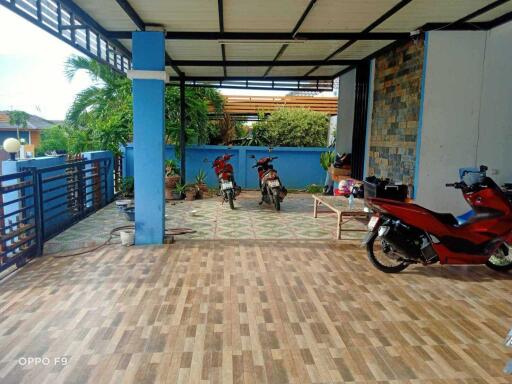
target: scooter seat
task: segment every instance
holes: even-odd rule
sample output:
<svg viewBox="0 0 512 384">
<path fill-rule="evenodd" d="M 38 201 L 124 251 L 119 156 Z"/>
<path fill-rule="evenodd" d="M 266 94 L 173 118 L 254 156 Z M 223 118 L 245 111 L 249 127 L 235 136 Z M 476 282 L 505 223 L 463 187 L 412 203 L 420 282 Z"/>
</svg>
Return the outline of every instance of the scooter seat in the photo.
<svg viewBox="0 0 512 384">
<path fill-rule="evenodd" d="M 452 225 L 454 226 L 459 225 L 457 218 L 450 213 L 442 213 L 432 212 L 432 213 L 438 220 L 444 224 L 448 225 Z"/>
</svg>

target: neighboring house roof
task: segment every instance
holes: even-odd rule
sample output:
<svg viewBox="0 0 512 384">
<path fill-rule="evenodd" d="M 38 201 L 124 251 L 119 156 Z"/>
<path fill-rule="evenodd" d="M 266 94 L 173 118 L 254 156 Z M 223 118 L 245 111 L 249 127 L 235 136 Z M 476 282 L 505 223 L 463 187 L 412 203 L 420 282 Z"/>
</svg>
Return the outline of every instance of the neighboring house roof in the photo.
<svg viewBox="0 0 512 384">
<path fill-rule="evenodd" d="M 43 129 L 54 126 L 56 124 L 52 122 L 35 115 L 29 115 L 29 118 L 27 122 L 27 127 L 20 127 L 20 129 L 25 130 L 25 129 L 32 130 L 38 130 Z M 9 124 L 9 111 L 0 111 L 0 130 L 16 130 L 17 126 Z"/>
</svg>

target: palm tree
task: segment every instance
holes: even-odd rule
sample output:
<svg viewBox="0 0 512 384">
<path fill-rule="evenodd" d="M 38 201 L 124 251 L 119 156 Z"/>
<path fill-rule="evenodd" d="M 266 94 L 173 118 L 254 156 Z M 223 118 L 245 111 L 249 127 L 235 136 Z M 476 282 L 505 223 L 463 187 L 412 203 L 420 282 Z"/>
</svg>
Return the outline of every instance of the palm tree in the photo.
<svg viewBox="0 0 512 384">
<path fill-rule="evenodd" d="M 19 129 L 22 128 L 27 128 L 28 120 L 30 116 L 29 114 L 23 111 L 19 111 L 15 110 L 16 111 L 10 111 L 9 114 L 9 124 L 11 125 L 15 125 L 17 129 L 17 136 L 18 142 L 20 139 L 20 134 Z"/>
</svg>

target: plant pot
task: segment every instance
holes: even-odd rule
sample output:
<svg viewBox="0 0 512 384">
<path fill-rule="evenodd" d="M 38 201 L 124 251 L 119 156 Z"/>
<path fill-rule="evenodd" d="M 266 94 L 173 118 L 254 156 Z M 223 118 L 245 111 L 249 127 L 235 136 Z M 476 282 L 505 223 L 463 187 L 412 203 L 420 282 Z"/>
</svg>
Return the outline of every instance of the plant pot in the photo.
<svg viewBox="0 0 512 384">
<path fill-rule="evenodd" d="M 173 190 L 176 186 L 176 185 L 180 180 L 181 177 L 178 175 L 175 175 L 171 176 L 165 177 L 165 185 L 166 189 L 168 189 Z"/>
<path fill-rule="evenodd" d="M 199 190 L 204 193 L 207 193 L 209 189 L 208 190 L 208 186 L 204 183 L 201 183 L 197 184 L 198 191 Z"/>
<path fill-rule="evenodd" d="M 197 194 L 197 190 L 193 189 L 195 190 L 190 190 L 186 191 L 185 195 L 185 199 L 188 201 L 191 201 L 195 199 Z"/>
<path fill-rule="evenodd" d="M 183 194 L 180 192 L 178 192 L 174 190 L 172 191 L 171 192 L 171 199 L 174 200 L 181 200 L 183 198 Z"/>
</svg>

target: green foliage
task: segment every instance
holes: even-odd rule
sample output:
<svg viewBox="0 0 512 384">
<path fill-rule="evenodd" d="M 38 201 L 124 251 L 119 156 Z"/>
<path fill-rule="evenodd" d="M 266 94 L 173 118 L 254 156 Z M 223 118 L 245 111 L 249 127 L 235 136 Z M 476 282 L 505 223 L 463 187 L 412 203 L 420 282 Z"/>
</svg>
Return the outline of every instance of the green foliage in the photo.
<svg viewBox="0 0 512 384">
<path fill-rule="evenodd" d="M 331 164 L 333 164 L 336 158 L 336 153 L 333 151 L 329 152 L 325 152 L 320 155 L 320 162 L 323 169 L 327 171 Z"/>
<path fill-rule="evenodd" d="M 188 186 L 185 184 L 181 184 L 183 183 L 178 182 L 175 187 L 174 191 L 175 191 L 181 194 L 185 193 L 186 190 Z"/>
<path fill-rule="evenodd" d="M 38 151 L 42 154 L 53 151 L 67 152 L 68 148 L 69 134 L 64 126 L 60 125 L 55 125 L 55 126 L 42 130 L 41 135 L 41 141 L 38 147 Z"/>
<path fill-rule="evenodd" d="M 126 196 L 133 196 L 134 192 L 134 178 L 131 176 L 123 178 L 121 188 L 122 194 Z"/>
<path fill-rule="evenodd" d="M 72 55 L 65 64 L 65 75 L 71 80 L 78 71 L 85 70 L 94 82 L 94 84 L 80 92 L 76 97 L 67 114 L 67 120 L 72 127 L 80 129 L 80 133 L 75 136 L 76 140 L 71 146 L 75 148 L 106 149 L 119 154 L 119 146 L 128 143 L 132 138 L 133 120 L 131 80 L 115 72 L 108 67 L 91 59 Z M 209 143 L 210 138 L 215 134 L 214 129 L 208 120 L 208 102 L 211 102 L 217 111 L 222 110 L 223 98 L 215 89 L 205 88 L 194 88 L 188 87 L 186 91 L 186 143 Z M 166 87 L 165 93 L 166 139 L 168 143 L 177 144 L 177 153 L 179 153 L 180 111 L 180 96 L 179 87 Z"/>
<path fill-rule="evenodd" d="M 23 111 L 19 111 L 15 110 L 16 111 L 10 111 L 9 114 L 9 124 L 17 127 L 17 139 L 20 140 L 19 128 L 26 128 L 27 126 L 28 120 L 30 116 L 29 114 Z"/>
<path fill-rule="evenodd" d="M 206 178 L 206 174 L 204 170 L 200 169 L 195 179 L 197 184 L 204 184 L 204 182 Z"/>
<path fill-rule="evenodd" d="M 16 111 L 11 111 L 7 114 L 9 114 L 9 124 L 15 126 L 19 128 L 26 128 L 27 126 L 28 120 L 30 116 L 29 114 L 23 111 L 19 111 L 15 110 Z"/>
<path fill-rule="evenodd" d="M 268 117 L 263 120 L 258 122 L 253 125 L 252 135 L 253 141 L 260 145 L 309 147 L 316 146 L 325 146 L 327 143 L 327 137 L 329 125 L 329 121 L 328 116 L 323 113 L 299 108 L 295 109 L 283 108 L 275 111 Z"/>
<path fill-rule="evenodd" d="M 323 187 L 319 185 L 313 184 L 306 186 L 306 192 L 309 193 L 313 194 L 322 193 L 323 191 Z"/>
<path fill-rule="evenodd" d="M 167 159 L 169 160 L 165 160 L 165 176 L 167 177 L 171 176 L 180 175 L 180 169 L 178 165 L 178 162 L 174 159 Z"/>
</svg>

